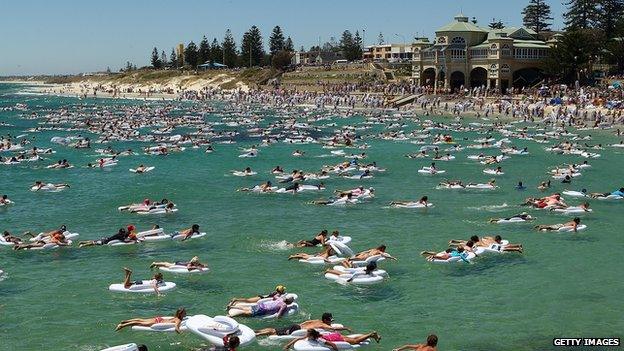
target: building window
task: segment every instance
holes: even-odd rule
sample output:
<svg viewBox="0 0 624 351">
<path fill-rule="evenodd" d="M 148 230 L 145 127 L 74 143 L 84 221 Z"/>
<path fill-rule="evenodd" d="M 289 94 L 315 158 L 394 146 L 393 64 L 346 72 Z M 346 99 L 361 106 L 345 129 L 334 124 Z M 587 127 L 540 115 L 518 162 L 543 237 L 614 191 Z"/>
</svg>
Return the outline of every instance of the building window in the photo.
<svg viewBox="0 0 624 351">
<path fill-rule="evenodd" d="M 465 50 L 461 49 L 452 49 L 448 51 L 450 51 L 450 55 L 451 59 L 464 59 L 465 57 Z"/>
<path fill-rule="evenodd" d="M 458 44 L 465 45 L 466 42 L 464 38 L 462 37 L 455 37 L 451 39 L 451 44 Z"/>
<path fill-rule="evenodd" d="M 506 44 L 502 46 L 501 51 L 501 55 L 505 57 L 507 57 L 511 56 L 511 49 L 509 45 L 507 44 Z"/>
</svg>

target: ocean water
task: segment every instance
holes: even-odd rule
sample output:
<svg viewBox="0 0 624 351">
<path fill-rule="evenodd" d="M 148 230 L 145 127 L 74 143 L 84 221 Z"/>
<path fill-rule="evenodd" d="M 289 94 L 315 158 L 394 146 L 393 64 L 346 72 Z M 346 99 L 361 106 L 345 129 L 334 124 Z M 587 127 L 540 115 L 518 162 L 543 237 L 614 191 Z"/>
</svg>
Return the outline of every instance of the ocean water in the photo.
<svg viewBox="0 0 624 351">
<path fill-rule="evenodd" d="M 480 150 L 462 150 L 454 161 L 436 163 L 446 174 L 433 177 L 418 175 L 416 170 L 431 163 L 430 159 L 408 159 L 402 156 L 420 148 L 410 143 L 369 139 L 368 162 L 374 161 L 388 170 L 364 181 L 330 178 L 323 193 L 260 195 L 235 191 L 239 188 L 275 179 L 268 172 L 275 166 L 317 172 L 323 164 L 334 164 L 345 159 L 313 157 L 330 153 L 318 144 L 292 145 L 281 143 L 262 149 L 257 158 L 238 159 L 239 149 L 259 142 L 242 136 L 236 145 L 216 144 L 212 155 L 195 148 L 164 157 L 141 155 L 121 158 L 118 166 L 104 170 L 81 167 L 97 158 L 93 150 L 78 150 L 51 144 L 50 137 L 76 135 L 81 132 L 49 131 L 27 134 L 38 147 L 52 146 L 58 152 L 45 161 L 17 166 L 0 165 L 0 193 L 6 193 L 17 204 L 0 209 L 0 229 L 14 232 L 51 230 L 64 223 L 83 240 L 111 235 L 130 222 L 142 230 L 156 223 L 170 232 L 197 223 L 209 234 L 204 238 L 185 242 L 153 243 L 123 247 L 66 248 L 57 250 L 16 252 L 0 246 L 0 268 L 6 272 L 0 279 L 0 350 L 97 350 L 109 346 L 131 342 L 147 344 L 151 350 L 191 350 L 207 346 L 205 342 L 194 334 L 154 334 L 125 330 L 115 333 L 114 326 L 123 319 L 169 315 L 183 305 L 191 314 L 221 315 L 229 298 L 270 292 L 278 283 L 299 295 L 300 313 L 284 320 L 239 319 L 251 327 L 283 326 L 332 312 L 336 320 L 358 332 L 378 331 L 383 338 L 380 344 L 372 344 L 363 350 L 388 350 L 406 343 L 420 342 L 430 333 L 438 334 L 440 350 L 551 350 L 553 337 L 621 337 L 624 327 L 622 294 L 623 202 L 590 201 L 594 212 L 582 218 L 588 230 L 574 234 L 546 234 L 534 232 L 531 224 L 495 225 L 486 222 L 491 217 L 505 217 L 528 209 L 520 205 L 526 197 L 543 194 L 535 189 L 540 181 L 549 179 L 546 171 L 559 164 L 583 161 L 578 157 L 545 153 L 544 144 L 513 140 L 518 147 L 528 146 L 531 155 L 513 157 L 501 164 L 506 174 L 497 178 L 499 190 L 487 192 L 434 189 L 443 178 L 486 182 L 485 167 L 465 157 Z M 320 267 L 286 260 L 296 250 L 286 249 L 281 242 L 308 239 L 323 228 L 354 237 L 351 246 L 356 252 L 384 244 L 399 261 L 379 263 L 391 276 L 384 284 L 367 287 L 342 286 L 324 278 Z M 160 297 L 109 293 L 107 285 L 123 281 L 122 266 L 134 269 L 136 279 L 148 279 L 151 261 L 188 259 L 196 254 L 210 265 L 211 273 L 198 276 L 165 275 L 166 280 L 177 282 L 179 288 Z M 473 235 L 500 234 L 511 242 L 524 244 L 525 253 L 490 256 L 477 260 L 471 265 L 431 265 L 418 254 L 424 250 L 443 250 L 449 239 L 466 239 Z M 622 186 L 622 150 L 606 147 L 599 159 L 589 160 L 593 167 L 567 186 L 554 181 L 552 192 L 567 189 L 607 192 Z M 140 101 L 90 100 L 17 94 L 23 86 L 0 84 L 0 107 L 23 103 L 43 115 L 50 108 L 102 105 L 147 104 Z M 376 188 L 377 198 L 346 208 L 308 205 L 308 201 L 329 196 L 334 189 L 348 189 L 360 185 Z M 170 198 L 180 209 L 173 215 L 141 216 L 118 212 L 116 207 L 148 198 Z M 0 126 L 0 134 L 20 135 L 38 121 L 19 119 L 20 111 L 0 111 L 0 121 L 14 126 Z M 416 200 L 426 194 L 435 207 L 425 211 L 386 208 L 391 200 Z M 32 193 L 27 188 L 37 180 L 71 183 L 71 189 L 57 193 Z M 559 223 L 570 219 L 560 214 L 529 210 L 539 224 Z M 610 131 L 582 131 L 581 135 L 592 134 L 591 144 L 620 142 Z M 46 165 L 64 157 L 79 167 L 67 170 L 44 169 Z M 280 346 L 261 339 L 244 350 L 278 350 Z M 231 176 L 228 172 L 250 166 L 260 174 L 243 178 Z M 141 163 L 157 167 L 151 172 L 140 176 L 127 171 Z M 465 145 L 482 136 L 475 133 L 453 133 Z M 115 149 L 140 148 L 142 143 L 111 143 Z M 339 125 L 359 123 L 364 118 L 334 119 Z M 521 179 L 529 188 L 519 193 L 513 187 Z M 290 156 L 296 148 L 307 152 L 301 159 Z M 209 121 L 220 121 L 220 116 L 206 116 Z M 576 205 L 582 201 L 570 198 L 568 202 Z M 276 117 L 266 116 L 265 126 Z M 364 135 L 383 130 L 378 126 Z M 413 122 L 404 131 L 418 128 Z"/>
</svg>

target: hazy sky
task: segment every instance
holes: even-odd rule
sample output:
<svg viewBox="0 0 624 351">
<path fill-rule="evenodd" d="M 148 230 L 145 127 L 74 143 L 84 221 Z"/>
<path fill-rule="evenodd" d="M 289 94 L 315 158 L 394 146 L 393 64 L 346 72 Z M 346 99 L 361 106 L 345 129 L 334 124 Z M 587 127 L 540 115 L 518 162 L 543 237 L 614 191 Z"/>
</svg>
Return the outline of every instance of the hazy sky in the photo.
<svg viewBox="0 0 624 351">
<path fill-rule="evenodd" d="M 326 41 L 332 36 L 338 37 L 344 29 L 365 31 L 365 44 L 373 43 L 381 31 L 388 42 L 402 42 L 403 38 L 394 34 L 403 35 L 408 41 L 417 34 L 432 37 L 435 29 L 447 23 L 461 10 L 468 16 L 475 16 L 483 26 L 493 18 L 501 19 L 506 25 L 521 25 L 521 9 L 527 4 L 529 0 L 376 0 L 258 0 L 188 0 L 184 1 L 166 0 L 104 0 L 100 1 L 80 0 L 0 0 L 0 75 L 57 74 L 86 72 L 106 69 L 119 70 L 128 60 L 139 66 L 147 65 L 152 48 L 156 46 L 168 54 L 175 44 L 192 40 L 198 43 L 203 35 L 221 40 L 226 28 L 231 28 L 238 45 L 243 33 L 253 24 L 261 29 L 266 45 L 272 28 L 278 24 L 294 41 L 295 47 L 315 45 L 319 40 Z M 554 30 L 562 27 L 561 15 L 564 9 L 561 0 L 549 0 L 555 19 Z"/>
</svg>

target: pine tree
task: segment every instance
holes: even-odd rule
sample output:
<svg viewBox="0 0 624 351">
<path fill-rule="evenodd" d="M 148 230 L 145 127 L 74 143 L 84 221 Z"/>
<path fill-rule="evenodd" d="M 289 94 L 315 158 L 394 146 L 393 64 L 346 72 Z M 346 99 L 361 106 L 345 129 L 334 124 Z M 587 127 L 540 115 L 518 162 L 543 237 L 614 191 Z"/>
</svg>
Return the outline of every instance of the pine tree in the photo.
<svg viewBox="0 0 624 351">
<path fill-rule="evenodd" d="M 278 52 L 284 49 L 285 43 L 284 35 L 280 26 L 274 26 L 273 30 L 269 39 L 269 43 L 270 55 L 274 55 Z"/>
<path fill-rule="evenodd" d="M 350 61 L 353 60 L 355 55 L 353 54 L 354 40 L 352 33 L 348 30 L 345 30 L 342 34 L 340 41 L 340 47 L 342 51 L 345 58 Z"/>
<path fill-rule="evenodd" d="M 153 67 L 153 68 L 157 69 L 161 68 L 162 64 L 161 60 L 160 62 L 160 57 L 158 51 L 158 50 L 155 46 L 152 51 L 151 58 L 151 64 Z"/>
<path fill-rule="evenodd" d="M 524 26 L 531 29 L 537 33 L 550 30 L 550 26 L 552 23 L 553 18 L 551 15 L 551 11 L 550 6 L 546 4 L 544 0 L 530 0 L 528 5 L 526 6 L 522 12 L 523 18 L 523 22 Z"/>
<path fill-rule="evenodd" d="M 356 32 L 354 38 L 354 44 L 353 53 L 355 57 L 353 60 L 358 60 L 362 59 L 363 51 L 363 41 L 359 33 L 360 32 L 356 30 Z"/>
<path fill-rule="evenodd" d="M 224 39 L 222 44 L 223 56 L 223 64 L 229 67 L 235 67 L 237 60 L 237 55 L 236 44 L 230 30 L 231 29 L 227 29 L 225 33 Z"/>
<path fill-rule="evenodd" d="M 566 30 L 575 30 L 592 28 L 598 21 L 598 0 L 569 0 L 564 4 L 567 8 L 567 12 L 564 13 L 564 22 L 566 26 Z"/>
<path fill-rule="evenodd" d="M 163 49 L 161 52 L 161 59 L 160 57 L 161 63 L 161 68 L 166 66 L 167 62 L 168 62 L 167 57 Z"/>
<path fill-rule="evenodd" d="M 172 49 L 169 58 L 169 67 L 174 69 L 177 68 L 178 68 L 178 60 L 175 49 L 173 47 Z"/>
<path fill-rule="evenodd" d="M 184 60 L 191 68 L 195 69 L 197 66 L 199 58 L 198 49 L 196 45 L 192 40 L 187 46 L 184 51 Z"/>
<path fill-rule="evenodd" d="M 624 14 L 624 0 L 599 0 L 598 24 L 597 27 L 602 29 L 605 33 L 606 37 L 610 39 L 614 37 L 616 33 L 616 27 L 618 20 L 620 20 Z"/>
<path fill-rule="evenodd" d="M 223 51 L 220 44 L 219 43 L 216 38 L 213 38 L 212 45 L 211 43 L 210 50 L 210 61 L 214 63 L 215 62 L 219 62 L 220 64 L 223 60 Z"/>
<path fill-rule="evenodd" d="M 265 54 L 263 46 L 262 37 L 259 29 L 254 25 L 244 34 L 241 43 L 241 58 L 243 65 L 248 67 L 255 66 L 259 66 L 264 60 L 264 56 Z"/>
<path fill-rule="evenodd" d="M 383 45 L 385 42 L 384 36 L 383 36 L 382 32 L 380 32 L 377 39 L 378 45 Z"/>
<path fill-rule="evenodd" d="M 198 60 L 199 64 L 203 64 L 210 60 L 210 46 L 206 36 L 203 36 L 203 37 L 200 43 L 198 53 Z"/>
<path fill-rule="evenodd" d="M 290 36 L 288 36 L 285 42 L 284 46 L 284 50 L 290 52 L 294 52 L 294 44 Z"/>
<path fill-rule="evenodd" d="M 492 22 L 489 23 L 488 27 L 491 29 L 502 29 L 505 27 L 503 22 L 501 20 L 497 20 L 494 18 L 493 17 Z"/>
</svg>

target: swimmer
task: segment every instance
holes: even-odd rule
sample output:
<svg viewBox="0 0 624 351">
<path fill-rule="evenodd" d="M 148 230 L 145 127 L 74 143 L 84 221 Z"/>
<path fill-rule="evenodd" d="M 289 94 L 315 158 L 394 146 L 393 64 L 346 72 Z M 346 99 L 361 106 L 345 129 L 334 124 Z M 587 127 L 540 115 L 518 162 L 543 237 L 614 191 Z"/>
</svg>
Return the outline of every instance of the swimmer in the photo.
<svg viewBox="0 0 624 351">
<path fill-rule="evenodd" d="M 547 225 L 539 225 L 535 226 L 535 229 L 539 231 L 557 231 L 562 228 L 568 227 L 572 227 L 573 231 L 576 232 L 578 231 L 578 226 L 580 225 L 581 221 L 579 217 L 575 217 L 572 221 L 561 224 Z"/>
<path fill-rule="evenodd" d="M 359 335 L 354 337 L 350 337 L 344 336 L 337 332 L 334 332 L 325 334 L 321 334 L 315 329 L 309 329 L 306 337 L 293 340 L 284 346 L 284 350 L 290 349 L 297 341 L 307 339 L 314 342 L 318 343 L 322 343 L 333 350 L 339 350 L 335 343 L 336 342 L 346 342 L 352 345 L 358 345 L 363 342 L 371 338 L 375 340 L 378 344 L 381 338 L 378 333 L 374 331 L 370 333 Z"/>
<path fill-rule="evenodd" d="M 132 272 L 129 268 L 123 267 L 124 275 L 124 280 L 123 285 L 125 289 L 129 289 L 133 285 L 140 285 L 145 283 L 142 281 L 131 281 Z M 147 283 L 152 286 L 156 294 L 160 296 L 160 292 L 157 286 L 164 283 L 164 279 L 162 273 L 156 273 Z"/>
<path fill-rule="evenodd" d="M 134 326 L 152 327 L 155 324 L 169 323 L 175 325 L 175 330 L 177 334 L 181 333 L 180 327 L 183 320 L 187 315 L 185 308 L 180 308 L 175 312 L 174 317 L 161 317 L 159 316 L 151 318 L 136 318 L 122 321 L 116 326 L 115 331 L 118 331 L 124 328 Z"/>
<path fill-rule="evenodd" d="M 402 351 L 406 350 L 421 351 L 437 351 L 437 349 L 438 337 L 434 334 L 432 334 L 427 337 L 426 343 L 422 344 L 406 345 L 393 349 L 393 351 Z"/>
<path fill-rule="evenodd" d="M 314 247 L 318 245 L 325 245 L 326 239 L 327 241 L 328 231 L 325 229 L 319 233 L 311 240 L 302 240 L 296 243 L 294 247 Z"/>
<path fill-rule="evenodd" d="M 379 256 L 397 261 L 397 259 L 386 252 L 386 245 L 380 245 L 378 247 L 364 251 L 360 252 L 356 254 L 350 258 L 342 262 L 342 265 L 347 268 L 353 268 L 353 263 L 351 262 L 358 261 L 364 261 L 369 258 L 375 256 Z"/>
<path fill-rule="evenodd" d="M 235 298 L 231 299 L 227 306 L 229 308 L 234 305 L 238 303 L 255 303 L 261 300 L 261 299 L 270 298 L 274 299 L 280 297 L 284 296 L 286 292 L 286 287 L 282 285 L 277 285 L 274 291 L 268 294 L 263 295 L 259 295 L 249 298 Z"/>
<path fill-rule="evenodd" d="M 250 317 L 259 317 L 268 316 L 276 314 L 278 319 L 282 318 L 287 313 L 289 308 L 294 302 L 294 297 L 280 297 L 267 301 L 259 301 L 256 305 L 248 306 L 238 306 L 236 305 L 228 307 L 228 314 L 233 317 L 239 316 Z"/>
<path fill-rule="evenodd" d="M 163 267 L 167 268 L 175 266 L 182 266 L 186 267 L 188 271 L 201 270 L 208 267 L 207 265 L 200 262 L 198 256 L 194 256 L 190 261 L 175 261 L 174 263 L 168 262 L 151 262 L 150 269 L 159 267 Z"/>
<path fill-rule="evenodd" d="M 326 263 L 329 263 L 328 257 L 335 255 L 335 253 L 333 249 L 328 245 L 324 245 L 324 247 L 322 251 L 316 254 L 310 255 L 312 254 L 302 253 L 298 253 L 288 256 L 288 260 L 298 259 L 296 260 L 305 260 L 318 257 L 319 258 L 323 258 Z"/>
<path fill-rule="evenodd" d="M 199 229 L 201 227 L 197 224 L 193 224 L 191 228 L 188 228 L 175 233 L 174 232 L 174 236 L 177 235 L 182 235 L 183 237 L 180 241 L 184 241 L 196 234 L 198 235 L 200 234 Z"/>
<path fill-rule="evenodd" d="M 338 327 L 332 326 L 334 319 L 332 313 L 323 313 L 323 314 L 320 320 L 309 320 L 298 324 L 294 324 L 281 328 L 266 328 L 255 331 L 257 337 L 258 336 L 276 335 L 280 336 L 291 335 L 295 331 L 300 330 L 317 329 L 321 329 L 327 331 L 340 331 L 342 330 L 349 331 L 352 329 L 345 327 Z"/>
</svg>

